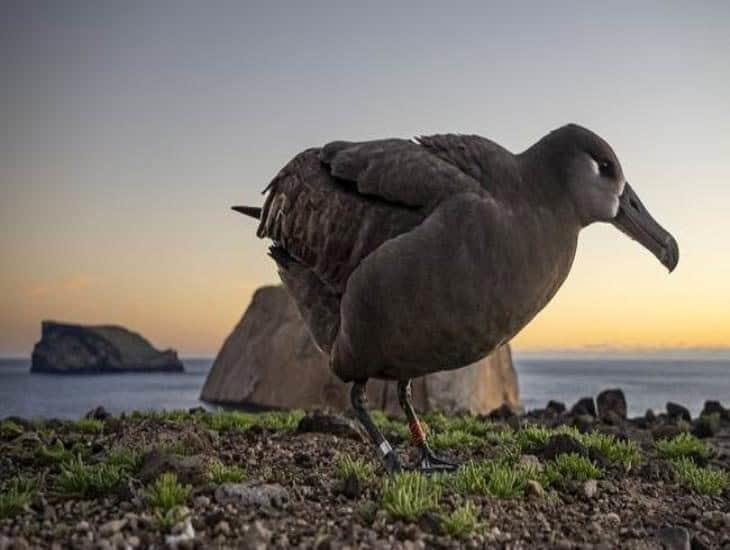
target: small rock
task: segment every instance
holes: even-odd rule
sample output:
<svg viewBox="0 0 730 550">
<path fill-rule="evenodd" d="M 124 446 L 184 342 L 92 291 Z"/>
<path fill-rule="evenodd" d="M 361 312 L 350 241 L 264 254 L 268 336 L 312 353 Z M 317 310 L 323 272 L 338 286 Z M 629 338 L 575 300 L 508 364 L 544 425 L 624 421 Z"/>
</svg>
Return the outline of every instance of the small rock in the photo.
<svg viewBox="0 0 730 550">
<path fill-rule="evenodd" d="M 596 417 L 596 412 L 595 403 L 592 397 L 583 397 L 576 402 L 571 409 L 570 412 L 571 415 L 576 416 L 587 415 L 592 417 Z"/>
<path fill-rule="evenodd" d="M 711 511 L 705 511 L 702 515 L 703 523 L 714 529 L 719 529 L 727 525 L 730 528 L 730 514 L 726 514 L 719 510 L 713 510 Z"/>
<path fill-rule="evenodd" d="M 90 530 L 90 526 L 88 522 L 83 520 L 78 522 L 75 528 L 77 532 L 86 532 Z"/>
<path fill-rule="evenodd" d="M 554 400 L 550 400 L 545 408 L 554 412 L 555 414 L 560 415 L 566 411 L 566 407 L 564 403 Z"/>
<path fill-rule="evenodd" d="M 656 422 L 657 418 L 657 417 L 653 410 L 651 409 L 647 409 L 646 413 L 645 411 L 644 419 L 647 424 L 650 424 Z"/>
<path fill-rule="evenodd" d="M 195 507 L 200 507 L 204 508 L 209 506 L 211 502 L 210 498 L 204 495 L 201 495 L 194 498 L 193 503 Z"/>
<path fill-rule="evenodd" d="M 675 526 L 671 527 L 665 527 L 657 531 L 656 537 L 658 542 L 667 550 L 691 550 L 690 535 L 686 528 Z"/>
<path fill-rule="evenodd" d="M 694 424 L 692 432 L 697 438 L 707 438 L 714 437 L 720 429 L 720 417 L 716 412 L 710 415 L 706 414 L 701 415 Z"/>
<path fill-rule="evenodd" d="M 107 522 L 103 524 L 99 527 L 99 532 L 101 536 L 107 538 L 120 531 L 121 531 L 126 524 L 126 520 L 122 519 L 123 520 L 112 520 Z"/>
<path fill-rule="evenodd" d="M 691 416 L 689 410 L 685 407 L 679 404 L 672 402 L 667 402 L 666 407 L 668 417 L 674 420 L 681 419 L 687 422 L 691 422 Z"/>
<path fill-rule="evenodd" d="M 584 482 L 581 489 L 583 495 L 588 499 L 593 499 L 596 495 L 598 491 L 598 484 L 595 479 L 591 479 Z"/>
<path fill-rule="evenodd" d="M 619 524 L 621 521 L 620 517 L 617 513 L 613 512 L 611 512 L 604 515 L 604 520 L 608 523 L 614 523 Z"/>
<path fill-rule="evenodd" d="M 537 471 L 544 471 L 544 466 L 536 455 L 527 454 L 520 457 L 520 463 L 521 465 L 529 468 L 533 468 Z"/>
<path fill-rule="evenodd" d="M 261 521 L 257 520 L 251 525 L 244 526 L 243 540 L 241 546 L 243 548 L 250 550 L 264 550 L 268 547 L 271 537 L 271 531 L 265 528 Z"/>
<path fill-rule="evenodd" d="M 627 415 L 627 403 L 623 391 L 619 389 L 609 389 L 601 392 L 596 399 L 598 416 L 605 421 L 614 417 L 621 419 L 626 419 Z"/>
<path fill-rule="evenodd" d="M 247 483 L 226 483 L 218 487 L 215 492 L 215 498 L 218 503 L 222 505 L 231 504 L 238 507 L 257 506 L 272 506 L 278 508 L 284 508 L 288 503 L 289 499 L 289 495 L 286 489 L 278 484 L 258 484 L 254 482 Z"/>
<path fill-rule="evenodd" d="M 88 419 L 105 420 L 112 416 L 103 406 L 98 406 L 85 414 L 84 418 Z"/>
<path fill-rule="evenodd" d="M 173 550 L 182 549 L 190 547 L 194 541 L 195 537 L 195 531 L 189 518 L 179 527 L 173 528 L 173 534 L 167 535 L 165 539 L 166 544 Z"/>
<path fill-rule="evenodd" d="M 179 456 L 169 452 L 157 449 L 153 449 L 142 456 L 142 465 L 139 475 L 140 479 L 145 483 L 149 483 L 165 472 L 172 472 L 176 474 L 180 482 L 184 484 L 202 485 L 208 482 L 208 465 L 205 457 L 201 455 L 185 456 Z"/>
<path fill-rule="evenodd" d="M 134 549 L 139 547 L 141 543 L 141 541 L 139 537 L 134 535 L 127 538 L 126 543 L 128 546 Z"/>
<path fill-rule="evenodd" d="M 229 536 L 231 532 L 230 526 L 228 522 L 224 520 L 219 522 L 214 529 L 214 534 L 220 534 L 225 536 Z"/>
<path fill-rule="evenodd" d="M 343 480 L 342 487 L 342 492 L 346 497 L 351 499 L 355 499 L 359 498 L 362 492 L 362 487 L 360 481 L 358 477 L 354 475 L 349 475 Z"/>
<path fill-rule="evenodd" d="M 516 416 L 515 413 L 511 407 L 504 402 L 501 406 L 493 410 L 487 415 L 490 420 L 506 420 L 513 416 Z"/>
<path fill-rule="evenodd" d="M 701 415 L 706 415 L 719 414 L 721 418 L 727 420 L 730 416 L 730 410 L 727 409 L 718 401 L 709 400 L 705 402 Z"/>
<path fill-rule="evenodd" d="M 534 480 L 528 480 L 525 487 L 525 494 L 529 497 L 533 497 L 541 499 L 545 497 L 545 493 L 544 489 L 540 483 Z"/>
<path fill-rule="evenodd" d="M 652 436 L 654 440 L 671 439 L 683 433 L 682 427 L 675 425 L 667 424 L 657 426 L 651 430 Z"/>
<path fill-rule="evenodd" d="M 593 428 L 595 423 L 595 417 L 587 414 L 577 415 L 573 420 L 572 425 L 582 433 L 586 433 L 591 432 Z"/>
<path fill-rule="evenodd" d="M 331 414 L 327 414 L 321 411 L 313 411 L 305 416 L 301 419 L 297 428 L 297 432 L 302 433 L 329 433 L 340 437 L 352 439 L 358 441 L 363 441 L 363 436 L 354 421 L 343 416 Z"/>
<path fill-rule="evenodd" d="M 9 547 L 10 550 L 29 550 L 31 547 L 27 540 L 23 537 L 17 537 L 11 540 Z"/>
<path fill-rule="evenodd" d="M 541 453 L 542 457 L 550 461 L 561 454 L 576 453 L 583 456 L 588 456 L 588 452 L 586 448 L 574 438 L 567 434 L 557 434 L 550 437 L 547 443 Z"/>
</svg>

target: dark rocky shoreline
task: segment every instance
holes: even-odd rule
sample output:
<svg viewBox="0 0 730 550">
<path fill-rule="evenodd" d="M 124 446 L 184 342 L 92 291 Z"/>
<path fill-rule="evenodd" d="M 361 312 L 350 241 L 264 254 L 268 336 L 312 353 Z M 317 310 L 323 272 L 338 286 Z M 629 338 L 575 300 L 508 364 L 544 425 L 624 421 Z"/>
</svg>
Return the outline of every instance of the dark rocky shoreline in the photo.
<svg viewBox="0 0 730 550">
<path fill-rule="evenodd" d="M 330 414 L 211 412 L 196 410 L 110 416 L 101 407 L 79 422 L 4 420 L 0 432 L 0 485 L 4 496 L 12 489 L 28 497 L 14 509 L 0 496 L 0 547 L 5 548 L 408 548 L 730 548 L 730 488 L 712 479 L 704 484 L 680 475 L 680 466 L 726 478 L 730 469 L 730 412 L 717 402 L 708 402 L 699 418 L 691 418 L 683 407 L 670 404 L 665 412 L 628 419 L 622 392 L 614 390 L 580 400 L 571 407 L 552 401 L 544 409 L 517 416 L 505 408 L 484 417 L 427 415 L 431 440 L 441 454 L 472 464 L 461 471 L 482 472 L 475 465 L 489 465 L 487 490 L 474 490 L 464 474 L 425 479 L 424 486 L 437 488 L 437 503 L 409 519 L 388 498 L 389 486 L 372 450 L 350 419 Z M 406 462 L 413 454 L 402 422 L 381 416 L 377 419 Z M 179 498 L 179 505 L 166 510 L 159 493 Z M 511 485 L 498 485 L 497 472 L 506 473 Z M 523 483 L 508 476 L 513 472 L 527 472 Z M 591 466 L 586 480 L 574 464 Z M 167 487 L 165 472 L 175 473 L 176 483 Z M 474 511 L 475 523 L 455 521 Z"/>
</svg>

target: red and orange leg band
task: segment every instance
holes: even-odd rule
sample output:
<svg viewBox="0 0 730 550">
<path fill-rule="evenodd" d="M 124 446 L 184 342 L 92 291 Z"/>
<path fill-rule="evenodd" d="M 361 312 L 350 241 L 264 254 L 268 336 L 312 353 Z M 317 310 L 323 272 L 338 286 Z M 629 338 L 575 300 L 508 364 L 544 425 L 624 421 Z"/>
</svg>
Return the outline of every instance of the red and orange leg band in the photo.
<svg viewBox="0 0 730 550">
<path fill-rule="evenodd" d="M 426 434 L 421 424 L 417 418 L 413 418 L 413 419 L 409 421 L 409 427 L 411 435 L 411 441 L 414 446 L 422 446 L 426 439 Z"/>
</svg>

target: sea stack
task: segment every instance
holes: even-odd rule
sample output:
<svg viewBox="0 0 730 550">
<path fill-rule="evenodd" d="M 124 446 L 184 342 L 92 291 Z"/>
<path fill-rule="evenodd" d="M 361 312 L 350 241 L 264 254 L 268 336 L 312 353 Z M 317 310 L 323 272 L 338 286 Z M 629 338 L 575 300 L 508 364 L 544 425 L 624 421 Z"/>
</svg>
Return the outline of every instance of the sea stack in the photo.
<svg viewBox="0 0 730 550">
<path fill-rule="evenodd" d="M 32 355 L 31 372 L 40 373 L 73 374 L 133 372 L 183 372 L 184 368 L 175 351 L 171 349 L 161 351 L 156 349 L 142 336 L 125 328 L 117 326 L 86 326 L 50 321 L 42 321 L 42 339 L 35 345 Z"/>
</svg>

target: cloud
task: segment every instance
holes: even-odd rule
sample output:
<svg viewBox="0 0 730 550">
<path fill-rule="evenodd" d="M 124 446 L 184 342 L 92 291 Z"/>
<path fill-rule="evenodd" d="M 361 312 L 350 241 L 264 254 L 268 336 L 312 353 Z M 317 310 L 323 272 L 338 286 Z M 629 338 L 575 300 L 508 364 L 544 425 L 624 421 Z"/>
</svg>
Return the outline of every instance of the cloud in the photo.
<svg viewBox="0 0 730 550">
<path fill-rule="evenodd" d="M 46 283 L 33 286 L 27 292 L 28 296 L 32 298 L 42 298 L 51 294 L 58 295 L 77 292 L 85 290 L 93 286 L 96 281 L 94 277 L 86 275 L 75 275 L 64 278 L 57 282 Z"/>
<path fill-rule="evenodd" d="M 69 277 L 63 280 L 61 284 L 61 288 L 66 291 L 74 291 L 83 290 L 93 285 L 94 279 L 91 277 L 82 275 L 75 276 Z"/>
</svg>

